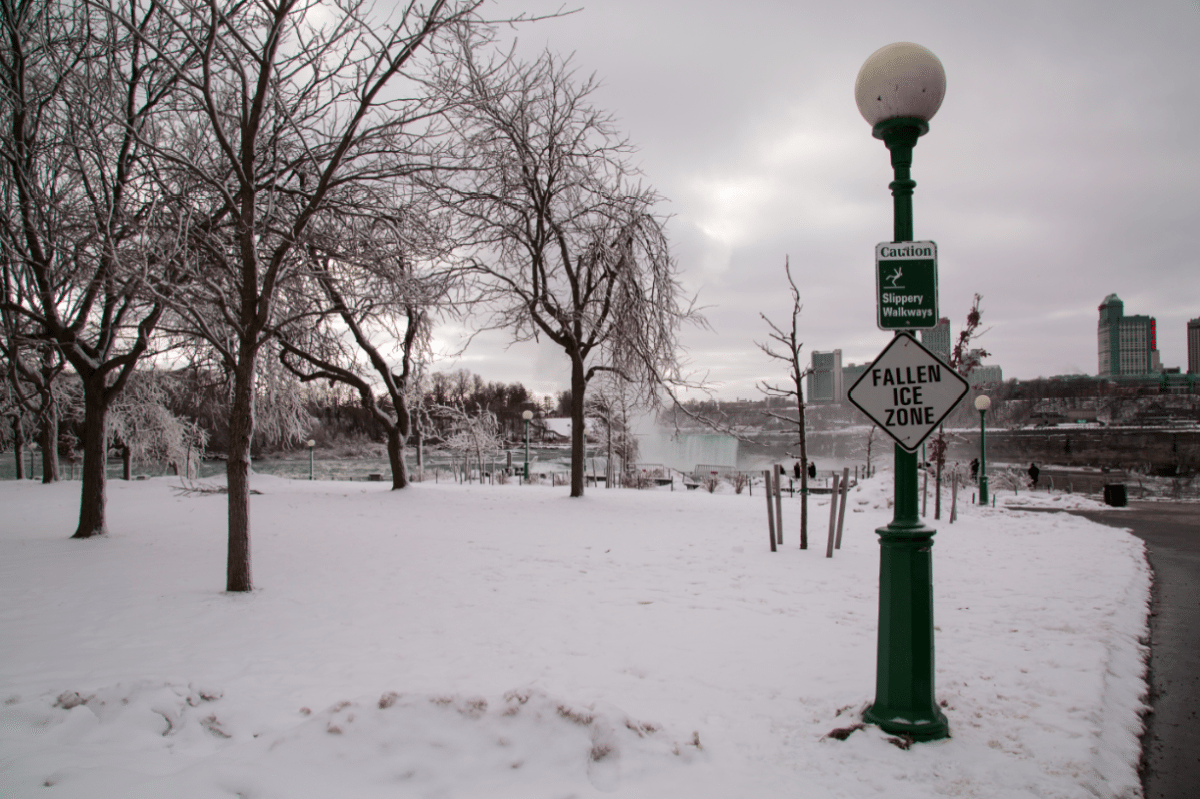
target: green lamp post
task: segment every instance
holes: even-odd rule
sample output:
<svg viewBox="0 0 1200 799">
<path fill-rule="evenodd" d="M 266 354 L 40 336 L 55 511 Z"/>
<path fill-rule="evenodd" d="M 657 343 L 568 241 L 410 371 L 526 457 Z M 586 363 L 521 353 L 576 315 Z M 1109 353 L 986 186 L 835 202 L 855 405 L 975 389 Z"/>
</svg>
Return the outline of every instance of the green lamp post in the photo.
<svg viewBox="0 0 1200 799">
<path fill-rule="evenodd" d="M 979 493 L 981 505 L 987 505 L 989 501 L 986 465 L 986 429 L 985 416 L 991 405 L 991 399 L 985 395 L 981 395 L 975 398 L 974 404 L 980 415 L 981 434 L 980 445 Z"/>
<path fill-rule="evenodd" d="M 305 444 L 309 450 L 310 454 L 310 481 L 314 481 L 314 456 L 315 440 L 309 440 L 305 441 Z"/>
<path fill-rule="evenodd" d="M 931 548 L 935 531 L 919 519 L 918 455 L 895 445 L 894 518 L 888 526 L 876 529 L 880 539 L 880 582 L 875 701 L 864 714 L 864 720 L 877 725 L 890 734 L 906 735 L 917 741 L 940 740 L 948 735 L 948 724 L 935 699 L 932 568 Z M 878 50 L 865 61 L 856 79 L 855 96 L 860 112 L 889 150 L 895 179 L 889 184 L 894 198 L 894 242 L 913 241 L 912 195 L 916 184 L 910 177 L 913 149 L 941 104 L 945 91 L 945 74 L 939 59 L 926 48 L 910 43 L 894 43 Z"/>
<path fill-rule="evenodd" d="M 525 458 L 523 474 L 523 480 L 527 483 L 529 479 L 529 425 L 533 415 L 532 410 L 526 410 L 521 414 L 524 421 L 525 453 Z"/>
</svg>

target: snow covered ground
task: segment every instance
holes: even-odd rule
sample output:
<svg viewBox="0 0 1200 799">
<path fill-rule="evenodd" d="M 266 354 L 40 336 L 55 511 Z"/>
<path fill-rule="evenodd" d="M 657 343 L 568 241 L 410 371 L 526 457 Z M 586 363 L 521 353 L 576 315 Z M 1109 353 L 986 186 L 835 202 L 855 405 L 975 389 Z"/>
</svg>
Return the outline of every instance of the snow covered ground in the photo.
<svg viewBox="0 0 1200 799">
<path fill-rule="evenodd" d="M 798 500 L 784 498 L 785 540 L 781 552 L 769 553 L 762 494 L 599 490 L 572 501 L 561 487 L 420 485 L 399 493 L 379 484 L 254 479 L 253 544 L 256 593 L 224 594 L 225 497 L 178 492 L 176 478 L 109 484 L 110 537 L 72 542 L 79 484 L 0 483 L 0 795 L 7 797 L 279 797 L 651 797 L 1137 797 L 1149 574 L 1138 538 L 1064 514 L 1024 513 L 959 504 L 958 523 L 936 522 L 937 693 L 951 724 L 952 739 L 901 749 L 873 726 L 838 740 L 826 734 L 855 724 L 874 691 L 878 550 L 874 529 L 889 521 L 890 474 L 884 473 L 851 491 L 842 550 L 824 558 L 828 497 L 813 501 L 811 549 L 798 551 Z"/>
</svg>

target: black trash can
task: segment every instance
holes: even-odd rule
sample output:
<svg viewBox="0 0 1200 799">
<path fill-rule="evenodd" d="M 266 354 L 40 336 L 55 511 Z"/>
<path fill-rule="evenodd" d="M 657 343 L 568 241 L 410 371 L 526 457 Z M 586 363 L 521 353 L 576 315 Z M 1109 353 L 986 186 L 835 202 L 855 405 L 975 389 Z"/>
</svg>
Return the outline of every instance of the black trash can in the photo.
<svg viewBox="0 0 1200 799">
<path fill-rule="evenodd" d="M 1123 507 L 1127 506 L 1127 493 L 1125 484 L 1104 484 L 1104 503 L 1113 507 Z"/>
</svg>

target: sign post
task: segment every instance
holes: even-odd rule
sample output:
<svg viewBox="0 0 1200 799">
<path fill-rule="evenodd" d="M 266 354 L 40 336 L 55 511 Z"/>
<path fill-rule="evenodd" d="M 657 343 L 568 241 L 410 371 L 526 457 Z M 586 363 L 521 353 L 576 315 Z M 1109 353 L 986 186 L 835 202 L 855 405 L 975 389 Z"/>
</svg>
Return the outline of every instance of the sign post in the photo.
<svg viewBox="0 0 1200 799">
<path fill-rule="evenodd" d="M 889 186 L 893 197 L 893 241 L 876 247 L 879 327 L 897 330 L 897 336 L 868 371 L 869 388 L 860 378 L 852 389 L 858 407 L 867 406 L 884 417 L 883 428 L 896 440 L 894 518 L 890 524 L 876 530 L 880 538 L 879 611 L 875 700 L 862 717 L 892 735 L 904 735 L 919 742 L 947 737 L 949 724 L 937 703 L 934 691 L 934 660 L 932 558 L 933 530 L 920 521 L 916 448 L 938 422 L 954 405 L 938 395 L 928 369 L 920 373 L 920 362 L 904 363 L 903 356 L 919 357 L 920 346 L 902 331 L 936 326 L 936 249 L 931 242 L 914 242 L 912 198 L 916 183 L 910 178 L 913 150 L 940 106 L 945 90 L 945 74 L 938 57 L 920 45 L 903 42 L 887 45 L 870 56 L 859 71 L 855 87 L 856 102 L 874 137 L 883 141 L 889 151 L 894 177 Z M 896 365 L 886 360 L 896 346 L 903 350 Z M 886 425 L 889 408 L 893 424 Z"/>
</svg>

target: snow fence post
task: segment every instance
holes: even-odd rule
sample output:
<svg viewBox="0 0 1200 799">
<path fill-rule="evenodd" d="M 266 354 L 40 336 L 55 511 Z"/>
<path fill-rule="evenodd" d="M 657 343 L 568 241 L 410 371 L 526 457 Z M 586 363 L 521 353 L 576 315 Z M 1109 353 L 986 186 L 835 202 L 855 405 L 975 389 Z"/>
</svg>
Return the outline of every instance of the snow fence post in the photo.
<svg viewBox="0 0 1200 799">
<path fill-rule="evenodd" d="M 765 497 L 766 495 L 768 525 L 771 551 L 776 552 L 774 513 L 772 493 L 771 489 L 772 470 L 768 469 L 764 473 L 766 485 Z"/>
<path fill-rule="evenodd" d="M 830 512 L 827 547 L 826 557 L 832 559 L 835 541 L 835 527 L 837 512 L 837 496 L 839 481 L 839 477 L 835 472 L 832 476 L 832 488 L 830 496 Z"/>
<path fill-rule="evenodd" d="M 958 485 L 958 474 L 956 470 L 952 475 L 951 481 L 952 485 L 952 495 L 950 517 L 949 521 L 952 525 L 956 520 L 956 509 Z"/>
<path fill-rule="evenodd" d="M 781 477 L 783 470 L 781 465 L 777 465 L 774 469 L 775 517 L 776 515 L 776 541 L 781 546 L 783 542 L 782 530 L 783 530 L 782 512 L 781 495 Z"/>
<path fill-rule="evenodd" d="M 835 548 L 840 549 L 842 541 L 842 536 L 849 482 L 849 468 L 845 467 L 843 471 L 841 487 L 841 494 L 839 506 L 836 535 Z"/>
</svg>

